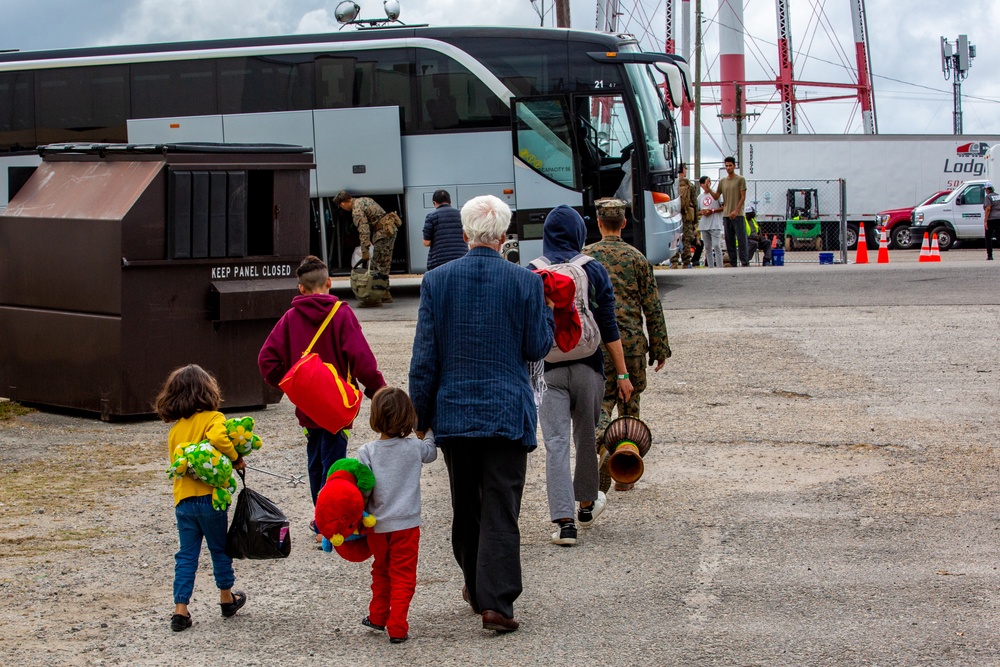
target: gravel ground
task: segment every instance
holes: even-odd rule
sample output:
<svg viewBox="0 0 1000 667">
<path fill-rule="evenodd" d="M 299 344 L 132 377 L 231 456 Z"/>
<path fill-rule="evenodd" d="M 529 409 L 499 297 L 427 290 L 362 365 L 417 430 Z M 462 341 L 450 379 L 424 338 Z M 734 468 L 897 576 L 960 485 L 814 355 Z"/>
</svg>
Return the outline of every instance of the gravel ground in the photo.
<svg viewBox="0 0 1000 667">
<path fill-rule="evenodd" d="M 191 607 L 195 627 L 178 635 L 169 630 L 175 531 L 165 449 L 166 426 L 158 422 L 112 423 L 37 411 L 0 424 L 0 655 L 5 665 L 535 665 L 1000 665 L 996 508 L 1000 306 L 925 307 L 759 307 L 670 309 L 667 316 L 675 355 L 661 374 L 652 374 L 642 403 L 655 440 L 636 490 L 610 494 L 608 510 L 572 549 L 549 544 L 542 448 L 530 457 L 521 521 L 525 589 L 515 608 L 523 629 L 505 637 L 486 632 L 459 596 L 462 582 L 450 550 L 450 511 L 446 470 L 441 460 L 424 467 L 422 542 L 416 594 L 410 611 L 411 641 L 398 646 L 360 626 L 368 602 L 369 569 L 315 549 L 306 525 L 311 512 L 308 489 L 249 471 L 248 482 L 278 504 L 293 521 L 293 554 L 283 561 L 236 561 L 237 587 L 247 591 L 250 602 L 234 619 L 220 618 L 206 551 Z M 395 308 L 364 316 L 367 335 L 390 383 L 405 386 L 416 301 L 404 293 Z M 305 474 L 304 441 L 287 401 L 254 414 L 265 445 L 248 463 L 284 475 Z M 947 337 L 948 354 L 920 355 L 908 343 L 915 338 Z M 370 439 L 365 402 L 348 451 Z"/>
</svg>

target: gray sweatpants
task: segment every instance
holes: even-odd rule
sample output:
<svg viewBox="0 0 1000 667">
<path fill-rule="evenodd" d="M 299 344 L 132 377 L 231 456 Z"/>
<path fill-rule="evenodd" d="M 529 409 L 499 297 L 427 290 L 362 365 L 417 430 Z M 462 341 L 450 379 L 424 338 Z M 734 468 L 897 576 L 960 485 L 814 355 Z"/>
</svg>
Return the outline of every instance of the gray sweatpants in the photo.
<svg viewBox="0 0 1000 667">
<path fill-rule="evenodd" d="M 604 377 L 584 363 L 569 365 L 545 371 L 546 388 L 539 409 L 539 420 L 546 450 L 546 482 L 551 521 L 575 517 L 575 502 L 591 502 L 597 499 L 599 479 L 595 429 L 599 418 L 604 390 Z M 571 476 L 570 453 L 571 424 L 573 438 L 576 447 L 575 470 Z"/>
<path fill-rule="evenodd" d="M 703 254 L 707 268 L 718 268 L 723 266 L 721 243 L 722 230 L 714 229 L 713 230 L 701 231 L 702 240 L 704 245 Z"/>
</svg>

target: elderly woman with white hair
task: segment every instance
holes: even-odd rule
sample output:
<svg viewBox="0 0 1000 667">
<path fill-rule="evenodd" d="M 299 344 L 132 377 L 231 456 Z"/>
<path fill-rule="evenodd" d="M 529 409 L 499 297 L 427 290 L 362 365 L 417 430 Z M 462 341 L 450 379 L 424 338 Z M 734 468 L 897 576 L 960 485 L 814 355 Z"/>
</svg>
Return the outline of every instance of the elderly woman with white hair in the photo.
<svg viewBox="0 0 1000 667">
<path fill-rule="evenodd" d="M 536 448 L 537 417 L 528 364 L 542 359 L 553 346 L 554 316 L 546 301 L 541 277 L 504 259 L 500 254 L 512 212 L 502 200 L 488 195 L 471 199 L 461 210 L 463 231 L 470 248 L 467 255 L 426 273 L 423 280 L 409 376 L 410 397 L 416 409 L 418 435 L 432 428 L 449 472 L 453 512 L 452 541 L 454 554 L 464 574 L 463 597 L 482 618 L 483 628 L 503 633 L 517 630 L 518 623 L 513 616 L 513 603 L 522 591 L 518 520 L 528 452 Z"/>
</svg>

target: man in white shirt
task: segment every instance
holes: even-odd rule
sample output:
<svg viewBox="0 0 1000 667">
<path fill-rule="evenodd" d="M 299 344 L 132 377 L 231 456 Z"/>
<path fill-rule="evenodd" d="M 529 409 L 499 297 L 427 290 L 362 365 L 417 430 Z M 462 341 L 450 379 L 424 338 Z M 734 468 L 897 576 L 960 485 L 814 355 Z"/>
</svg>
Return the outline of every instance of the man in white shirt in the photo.
<svg viewBox="0 0 1000 667">
<path fill-rule="evenodd" d="M 702 176 L 699 180 L 701 191 L 698 197 L 699 210 L 697 214 L 701 217 L 700 229 L 704 247 L 705 265 L 709 268 L 718 268 L 722 266 L 722 259 L 721 240 L 723 228 L 722 217 L 723 208 L 719 200 L 719 193 L 712 190 L 710 177 Z"/>
</svg>

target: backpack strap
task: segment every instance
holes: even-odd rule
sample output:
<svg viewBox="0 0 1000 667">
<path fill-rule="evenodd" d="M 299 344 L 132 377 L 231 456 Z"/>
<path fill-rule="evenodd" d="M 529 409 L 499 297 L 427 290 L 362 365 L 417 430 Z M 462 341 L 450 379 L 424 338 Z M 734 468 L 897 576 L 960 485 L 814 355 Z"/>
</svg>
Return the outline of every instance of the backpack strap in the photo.
<svg viewBox="0 0 1000 667">
<path fill-rule="evenodd" d="M 538 269 L 544 269 L 551 266 L 551 262 L 544 256 L 541 256 L 530 262 L 529 261 L 529 265 Z"/>
<path fill-rule="evenodd" d="M 302 356 L 308 355 L 339 308 L 343 302 L 338 300 L 324 320 L 311 341 L 309 345 L 303 353 Z"/>
<path fill-rule="evenodd" d="M 582 268 L 586 264 L 593 260 L 593 257 L 586 255 L 582 254 L 578 254 L 578 255 L 568 262 Z"/>
</svg>

